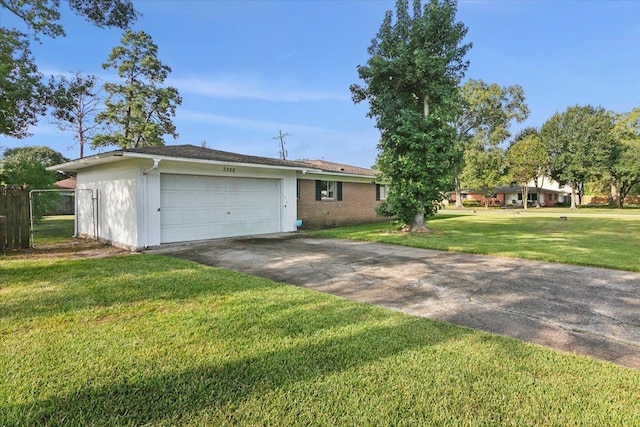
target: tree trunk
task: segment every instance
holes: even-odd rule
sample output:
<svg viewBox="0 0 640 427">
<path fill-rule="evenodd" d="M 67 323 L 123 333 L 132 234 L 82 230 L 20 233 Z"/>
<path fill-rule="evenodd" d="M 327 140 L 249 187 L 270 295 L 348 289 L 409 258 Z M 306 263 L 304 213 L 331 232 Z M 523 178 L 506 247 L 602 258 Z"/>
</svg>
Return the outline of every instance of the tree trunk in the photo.
<svg viewBox="0 0 640 427">
<path fill-rule="evenodd" d="M 522 190 L 523 208 L 526 210 L 528 206 L 528 186 L 524 186 L 523 185 Z"/>
<path fill-rule="evenodd" d="M 575 185 L 572 185 L 571 204 L 570 208 L 572 209 L 576 209 L 576 199 L 577 195 L 576 192 Z"/>
<path fill-rule="evenodd" d="M 584 190 L 584 183 L 580 183 L 577 185 L 578 191 L 577 190 L 578 200 L 578 205 L 582 205 L 582 201 Z"/>
<path fill-rule="evenodd" d="M 538 209 L 541 205 L 540 204 L 540 192 L 541 188 L 544 184 L 544 175 L 539 185 L 538 181 L 538 177 L 536 177 L 534 181 L 536 189 L 536 203 L 535 205 Z"/>
<path fill-rule="evenodd" d="M 611 196 L 609 204 L 615 206 L 617 203 L 618 190 L 617 187 L 617 180 L 616 175 L 612 173 L 610 180 L 611 189 L 610 190 Z"/>
<path fill-rule="evenodd" d="M 425 223 L 424 218 L 425 212 L 424 203 L 420 201 L 420 207 L 417 213 L 415 214 L 413 222 L 409 228 L 409 232 L 425 232 L 429 230 Z"/>
<path fill-rule="evenodd" d="M 454 179 L 455 187 L 455 192 L 456 196 L 455 207 L 457 208 L 461 208 L 463 207 L 462 200 L 461 192 L 460 183 L 457 177 Z"/>
<path fill-rule="evenodd" d="M 425 119 L 429 114 L 429 96 L 427 95 L 425 95 L 423 103 L 423 112 Z"/>
</svg>

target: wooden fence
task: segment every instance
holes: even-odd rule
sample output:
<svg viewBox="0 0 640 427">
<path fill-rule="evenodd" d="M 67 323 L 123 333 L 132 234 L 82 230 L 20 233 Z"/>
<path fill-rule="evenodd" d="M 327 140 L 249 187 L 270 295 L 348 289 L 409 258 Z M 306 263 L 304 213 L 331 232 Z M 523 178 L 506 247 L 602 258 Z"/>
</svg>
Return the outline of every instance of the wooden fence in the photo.
<svg viewBox="0 0 640 427">
<path fill-rule="evenodd" d="M 30 243 L 30 225 L 29 202 L 29 192 L 27 188 L 12 186 L 0 186 L 0 217 L 5 217 L 0 219 L 0 250 L 9 249 L 28 248 Z"/>
</svg>

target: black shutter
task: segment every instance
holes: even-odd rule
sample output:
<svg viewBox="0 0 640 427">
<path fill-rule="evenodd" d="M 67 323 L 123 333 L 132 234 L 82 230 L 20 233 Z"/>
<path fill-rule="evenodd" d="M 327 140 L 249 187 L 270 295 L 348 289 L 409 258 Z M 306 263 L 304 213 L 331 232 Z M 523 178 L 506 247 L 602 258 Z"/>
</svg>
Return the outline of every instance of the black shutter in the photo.
<svg viewBox="0 0 640 427">
<path fill-rule="evenodd" d="M 376 184 L 376 201 L 380 201 L 380 185 L 378 184 Z"/>
<path fill-rule="evenodd" d="M 343 196 L 342 195 L 342 182 L 337 182 L 337 199 L 338 201 L 342 201 Z"/>
<path fill-rule="evenodd" d="M 322 184 L 320 180 L 316 180 L 316 189 L 315 200 L 317 201 L 321 201 L 322 197 Z"/>
</svg>

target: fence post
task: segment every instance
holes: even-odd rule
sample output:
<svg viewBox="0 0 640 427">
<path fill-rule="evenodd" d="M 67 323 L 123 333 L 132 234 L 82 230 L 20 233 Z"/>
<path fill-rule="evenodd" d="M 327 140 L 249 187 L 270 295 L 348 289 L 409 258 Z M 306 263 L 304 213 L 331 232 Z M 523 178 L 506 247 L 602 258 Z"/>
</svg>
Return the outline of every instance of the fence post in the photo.
<svg viewBox="0 0 640 427">
<path fill-rule="evenodd" d="M 21 233 L 20 240 L 21 244 L 20 245 L 21 248 L 25 249 L 30 247 L 30 212 L 29 195 L 28 191 L 25 191 L 20 194 L 21 203 L 19 204 L 20 206 L 19 218 L 21 219 L 20 224 L 20 229 Z"/>
<path fill-rule="evenodd" d="M 6 223 L 6 216 L 0 216 L 0 250 L 4 253 L 6 253 L 6 232 L 7 228 Z"/>
</svg>

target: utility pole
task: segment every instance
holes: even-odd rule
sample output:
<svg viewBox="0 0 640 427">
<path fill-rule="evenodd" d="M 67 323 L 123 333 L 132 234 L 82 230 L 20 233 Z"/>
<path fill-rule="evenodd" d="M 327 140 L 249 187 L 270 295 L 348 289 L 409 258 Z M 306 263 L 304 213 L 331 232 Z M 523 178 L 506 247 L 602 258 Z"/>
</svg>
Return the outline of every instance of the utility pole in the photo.
<svg viewBox="0 0 640 427">
<path fill-rule="evenodd" d="M 285 144 L 284 137 L 290 135 L 287 133 L 283 134 L 281 130 L 279 130 L 279 135 L 271 139 L 279 139 L 280 141 L 280 158 L 285 161 L 288 154 L 285 148 Z"/>
</svg>

